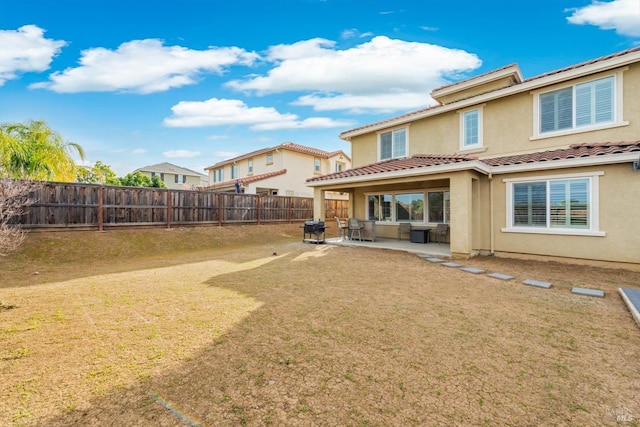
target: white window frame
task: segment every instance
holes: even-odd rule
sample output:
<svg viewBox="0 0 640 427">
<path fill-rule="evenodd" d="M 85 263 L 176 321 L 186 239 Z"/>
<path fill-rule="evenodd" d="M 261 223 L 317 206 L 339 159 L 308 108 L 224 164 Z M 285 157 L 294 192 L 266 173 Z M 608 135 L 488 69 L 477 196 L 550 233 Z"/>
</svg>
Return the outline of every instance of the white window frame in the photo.
<svg viewBox="0 0 640 427">
<path fill-rule="evenodd" d="M 387 160 L 398 158 L 404 158 L 408 157 L 409 149 L 409 126 L 403 126 L 378 132 L 377 135 L 378 140 L 377 143 L 377 155 L 378 161 Z M 404 129 L 405 137 L 405 144 L 404 155 L 400 156 L 394 156 L 395 148 L 395 142 L 394 133 L 399 131 Z M 381 154 L 382 156 L 382 136 L 391 133 L 392 138 L 391 157 L 382 159 Z"/>
<path fill-rule="evenodd" d="M 314 158 L 314 173 L 317 174 L 321 173 L 321 159 L 319 158 Z"/>
<path fill-rule="evenodd" d="M 214 170 L 214 182 L 223 182 L 224 180 L 224 170 L 223 168 L 219 168 Z"/>
<path fill-rule="evenodd" d="M 579 133 L 630 125 L 629 122 L 623 120 L 623 72 L 629 68 L 625 67 L 612 74 L 603 75 L 595 78 L 561 86 L 555 87 L 551 90 L 547 89 L 543 89 L 530 92 L 533 96 L 533 135 L 530 140 L 540 139 Z M 575 123 L 576 117 L 576 113 L 575 104 L 576 100 L 575 91 L 576 86 L 607 78 L 613 77 L 613 83 L 614 87 L 613 92 L 613 120 L 609 122 L 576 127 Z M 560 130 L 540 133 L 540 96 L 544 94 L 561 90 L 569 87 L 573 88 L 573 96 L 572 127 Z"/>
<path fill-rule="evenodd" d="M 396 214 L 396 196 L 404 194 L 423 194 L 423 207 L 424 209 L 422 221 L 408 221 L 412 224 L 420 226 L 425 226 L 436 225 L 439 223 L 432 223 L 428 221 L 428 194 L 434 192 L 450 192 L 450 188 L 430 188 L 428 189 L 421 188 L 417 189 L 410 189 L 398 191 L 376 191 L 364 193 L 365 203 L 365 218 L 370 218 L 369 205 L 369 196 L 391 195 L 391 218 L 388 220 L 376 220 L 376 223 L 385 224 L 396 225 L 402 222 L 409 222 L 407 221 L 398 221 Z M 450 218 L 446 218 L 447 222 Z"/>
<path fill-rule="evenodd" d="M 273 163 L 273 152 L 271 152 L 266 154 L 266 165 L 272 165 Z"/>
<path fill-rule="evenodd" d="M 253 174 L 253 158 L 248 160 L 248 174 Z"/>
<path fill-rule="evenodd" d="M 503 181 L 506 185 L 506 227 L 501 229 L 502 232 L 511 233 L 546 234 L 584 236 L 593 236 L 602 237 L 607 234 L 599 229 L 599 177 L 605 174 L 602 170 L 597 172 L 540 176 L 522 178 L 504 179 Z M 590 182 L 589 187 L 589 223 L 590 227 L 587 229 L 573 228 L 551 228 L 548 224 L 549 219 L 547 219 L 547 227 L 530 227 L 514 226 L 513 221 L 513 184 L 518 183 L 523 183 L 546 182 L 557 180 L 577 179 L 575 178 L 588 178 Z M 549 208 L 547 201 L 547 212 Z"/>
<path fill-rule="evenodd" d="M 232 164 L 231 167 L 231 179 L 237 179 L 238 177 L 238 167 L 236 164 Z"/>
<path fill-rule="evenodd" d="M 429 222 L 429 193 L 443 193 L 443 204 L 446 199 L 444 199 L 444 193 L 449 193 L 449 202 L 450 200 L 450 188 L 433 188 L 425 191 L 425 204 L 426 202 L 425 211 L 425 215 L 426 223 L 430 225 L 436 225 L 440 222 Z M 446 215 L 447 211 L 443 209 L 443 223 L 450 224 L 450 219 L 451 215 L 450 208 L 449 204 L 449 216 Z"/>
<path fill-rule="evenodd" d="M 459 142 L 460 151 L 466 151 L 479 149 L 483 147 L 483 107 L 487 104 L 482 104 L 482 105 L 458 111 L 459 117 L 459 133 L 460 137 Z M 467 131 L 466 124 L 466 117 L 468 113 L 471 113 L 475 111 L 477 112 L 477 121 L 478 125 L 477 136 L 477 142 L 474 144 L 466 145 L 466 136 Z"/>
<path fill-rule="evenodd" d="M 335 165 L 335 172 L 342 172 L 340 171 L 344 170 L 345 164 L 341 162 L 336 162 Z"/>
</svg>

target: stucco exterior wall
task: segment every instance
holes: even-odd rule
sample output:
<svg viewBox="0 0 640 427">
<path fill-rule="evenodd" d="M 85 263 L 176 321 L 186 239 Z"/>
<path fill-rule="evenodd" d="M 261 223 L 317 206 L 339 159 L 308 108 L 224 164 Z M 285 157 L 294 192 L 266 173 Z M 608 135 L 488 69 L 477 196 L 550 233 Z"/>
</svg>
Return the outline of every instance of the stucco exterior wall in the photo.
<svg viewBox="0 0 640 427">
<path fill-rule="evenodd" d="M 638 233 L 640 229 L 640 172 L 633 172 L 630 163 L 625 164 L 535 172 L 494 176 L 494 220 L 495 252 L 544 255 L 560 257 L 632 263 L 640 263 L 640 238 Z M 583 172 L 605 172 L 599 179 L 599 228 L 606 236 L 584 236 L 514 233 L 501 231 L 507 224 L 506 190 L 508 185 L 502 179 L 524 177 L 539 177 Z"/>
</svg>

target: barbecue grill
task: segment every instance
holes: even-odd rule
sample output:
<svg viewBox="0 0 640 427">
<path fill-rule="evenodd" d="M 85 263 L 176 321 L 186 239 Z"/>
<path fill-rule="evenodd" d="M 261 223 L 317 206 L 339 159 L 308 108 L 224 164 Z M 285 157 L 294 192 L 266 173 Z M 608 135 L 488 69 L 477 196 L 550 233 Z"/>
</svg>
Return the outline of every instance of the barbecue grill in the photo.
<svg viewBox="0 0 640 427">
<path fill-rule="evenodd" d="M 325 229 L 328 228 L 323 221 L 305 221 L 303 228 L 303 242 L 316 243 L 325 243 Z"/>
</svg>

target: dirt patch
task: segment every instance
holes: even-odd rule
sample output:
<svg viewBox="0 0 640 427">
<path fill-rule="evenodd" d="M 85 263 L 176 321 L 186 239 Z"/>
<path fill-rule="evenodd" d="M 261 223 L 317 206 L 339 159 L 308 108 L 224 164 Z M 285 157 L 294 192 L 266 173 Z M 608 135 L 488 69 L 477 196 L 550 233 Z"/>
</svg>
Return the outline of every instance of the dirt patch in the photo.
<svg viewBox="0 0 640 427">
<path fill-rule="evenodd" d="M 137 237 L 100 235 L 100 246 L 69 236 L 30 236 L 26 246 L 14 257 L 0 260 L 0 269 L 15 273 L 2 280 L 0 300 L 19 306 L 0 313 L 0 375 L 0 419 L 16 425 L 298 425 L 613 425 L 621 413 L 635 426 L 640 416 L 640 362 L 637 357 L 640 332 L 615 290 L 640 285 L 640 272 L 481 257 L 463 264 L 516 276 L 507 282 L 432 264 L 412 254 L 372 249 L 302 244 L 298 225 L 247 227 L 230 234 L 228 229 L 168 231 L 147 230 Z M 571 295 L 571 286 L 605 289 L 605 299 Z M 527 277 L 554 283 L 548 291 L 521 285 Z M 111 259 L 83 255 L 104 245 L 109 240 Z M 46 254 L 47 245 L 60 249 Z M 152 245 L 154 253 L 141 250 Z"/>
</svg>

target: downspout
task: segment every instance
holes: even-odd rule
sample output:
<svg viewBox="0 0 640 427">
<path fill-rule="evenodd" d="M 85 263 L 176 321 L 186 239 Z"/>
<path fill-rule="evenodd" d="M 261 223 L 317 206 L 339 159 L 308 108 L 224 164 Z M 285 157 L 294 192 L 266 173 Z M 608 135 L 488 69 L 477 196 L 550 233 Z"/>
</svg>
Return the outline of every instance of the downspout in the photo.
<svg viewBox="0 0 640 427">
<path fill-rule="evenodd" d="M 490 256 L 495 256 L 494 241 L 494 209 L 493 186 L 493 177 L 490 171 L 488 177 L 490 185 L 489 189 L 490 195 Z"/>
</svg>

